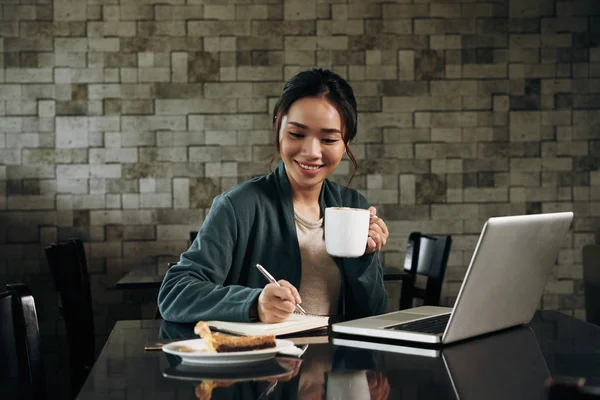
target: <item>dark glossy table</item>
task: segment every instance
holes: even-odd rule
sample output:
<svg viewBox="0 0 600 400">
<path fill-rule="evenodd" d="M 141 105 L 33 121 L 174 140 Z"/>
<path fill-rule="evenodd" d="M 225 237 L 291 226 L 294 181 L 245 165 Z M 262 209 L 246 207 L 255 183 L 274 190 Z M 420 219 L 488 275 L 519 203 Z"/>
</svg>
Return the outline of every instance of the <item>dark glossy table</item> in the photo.
<svg viewBox="0 0 600 400">
<path fill-rule="evenodd" d="M 547 399 L 544 383 L 549 376 L 565 376 L 586 377 L 589 384 L 600 384 L 600 328 L 556 312 L 538 312 L 528 327 L 520 327 L 430 351 L 430 356 L 410 355 L 410 348 L 394 343 L 388 352 L 340 346 L 331 343 L 311 344 L 298 365 L 290 359 L 272 360 L 272 364 L 235 372 L 230 368 L 195 371 L 178 364 L 178 359 L 158 351 L 144 351 L 145 342 L 154 340 L 193 337 L 191 326 L 158 321 L 121 321 L 117 323 L 79 395 L 79 400 L 102 399 L 230 399 L 293 399 L 297 398 L 338 399 L 358 399 L 363 398 L 386 399 Z M 276 375 L 280 378 L 260 379 L 260 375 Z M 244 374 L 251 380 L 235 381 Z M 373 342 L 360 342 L 368 348 Z M 329 337 L 330 343 L 339 339 Z"/>
<path fill-rule="evenodd" d="M 121 289 L 157 288 L 159 288 L 169 266 L 144 266 L 134 268 L 123 276 L 115 285 L 116 288 Z"/>
</svg>

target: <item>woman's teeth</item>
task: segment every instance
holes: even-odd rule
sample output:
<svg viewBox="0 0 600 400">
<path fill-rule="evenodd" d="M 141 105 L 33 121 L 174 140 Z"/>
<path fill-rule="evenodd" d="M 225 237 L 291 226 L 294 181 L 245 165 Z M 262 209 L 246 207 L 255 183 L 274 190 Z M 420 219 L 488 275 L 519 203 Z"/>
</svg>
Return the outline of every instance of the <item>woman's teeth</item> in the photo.
<svg viewBox="0 0 600 400">
<path fill-rule="evenodd" d="M 301 167 L 301 168 L 309 170 L 316 170 L 320 168 L 319 166 L 310 166 L 305 164 L 299 163 L 298 163 Z"/>
</svg>

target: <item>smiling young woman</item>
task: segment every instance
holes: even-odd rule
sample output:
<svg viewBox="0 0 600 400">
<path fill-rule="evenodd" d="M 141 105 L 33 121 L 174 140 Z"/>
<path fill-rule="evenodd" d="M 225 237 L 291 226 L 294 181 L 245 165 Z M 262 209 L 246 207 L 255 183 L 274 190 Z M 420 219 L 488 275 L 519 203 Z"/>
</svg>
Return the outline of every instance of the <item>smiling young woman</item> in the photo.
<svg viewBox="0 0 600 400">
<path fill-rule="evenodd" d="M 280 322 L 286 320 L 299 302 L 309 313 L 324 315 L 340 314 L 345 318 L 354 318 L 386 312 L 387 300 L 378 253 L 385 244 L 389 233 L 384 221 L 375 215 L 375 210 L 359 192 L 330 181 L 329 177 L 339 165 L 344 153 L 348 155 L 356 172 L 356 161 L 348 145 L 356 137 L 357 125 L 356 103 L 352 88 L 342 77 L 328 70 L 312 69 L 299 73 L 287 82 L 273 112 L 273 131 L 277 150 L 275 159 L 280 157 L 282 161 L 272 173 L 241 184 L 216 197 L 210 210 L 195 240 L 187 251 L 182 254 L 178 264 L 170 268 L 161 287 L 158 300 L 161 313 L 165 319 L 178 322 L 196 322 L 200 320 L 211 320 Z M 326 253 L 323 235 L 323 215 L 326 207 L 370 208 L 372 214 L 366 253 L 359 258 L 337 258 Z M 267 282 L 253 265 L 261 263 L 278 281 L 279 285 Z"/>
</svg>

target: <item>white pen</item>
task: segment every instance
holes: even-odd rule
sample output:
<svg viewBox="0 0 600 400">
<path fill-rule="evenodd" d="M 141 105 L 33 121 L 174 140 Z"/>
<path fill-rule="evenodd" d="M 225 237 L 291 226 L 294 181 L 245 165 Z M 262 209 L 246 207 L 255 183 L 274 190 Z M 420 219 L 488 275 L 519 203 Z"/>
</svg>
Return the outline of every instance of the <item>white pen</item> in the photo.
<svg viewBox="0 0 600 400">
<path fill-rule="evenodd" d="M 273 283 L 277 285 L 277 286 L 281 286 L 275 279 L 264 267 L 259 264 L 256 264 L 256 268 L 263 274 L 270 283 Z M 298 304 L 295 304 L 296 308 L 304 315 L 308 315 L 306 311 Z"/>
</svg>

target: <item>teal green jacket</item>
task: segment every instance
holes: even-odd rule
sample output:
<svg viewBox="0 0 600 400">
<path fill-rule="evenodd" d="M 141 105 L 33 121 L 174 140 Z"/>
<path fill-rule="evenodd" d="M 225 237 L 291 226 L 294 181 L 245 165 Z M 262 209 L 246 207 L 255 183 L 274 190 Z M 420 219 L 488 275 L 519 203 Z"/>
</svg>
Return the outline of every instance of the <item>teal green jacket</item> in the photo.
<svg viewBox="0 0 600 400">
<path fill-rule="evenodd" d="M 294 217 L 291 188 L 283 162 L 274 172 L 238 185 L 215 198 L 196 239 L 188 250 L 182 254 L 178 263 L 169 269 L 162 283 L 158 296 L 159 309 L 164 319 L 175 322 L 195 322 L 202 320 L 250 321 L 250 308 L 268 282 L 254 266 L 259 262 L 278 280 L 285 279 L 297 288 L 301 286 L 301 258 Z M 348 319 L 380 314 L 387 310 L 387 296 L 383 283 L 383 275 L 378 253 L 369 253 L 357 258 L 334 258 L 341 272 L 342 284 L 339 314 Z M 340 206 L 366 209 L 369 205 L 366 199 L 358 192 L 326 179 L 323 184 L 319 200 L 322 213 L 326 207 Z"/>
</svg>

